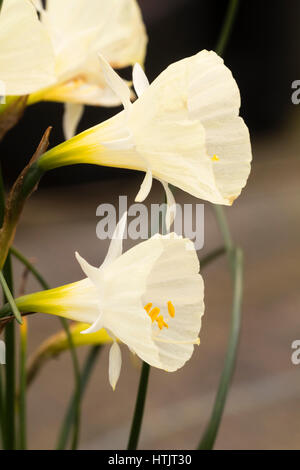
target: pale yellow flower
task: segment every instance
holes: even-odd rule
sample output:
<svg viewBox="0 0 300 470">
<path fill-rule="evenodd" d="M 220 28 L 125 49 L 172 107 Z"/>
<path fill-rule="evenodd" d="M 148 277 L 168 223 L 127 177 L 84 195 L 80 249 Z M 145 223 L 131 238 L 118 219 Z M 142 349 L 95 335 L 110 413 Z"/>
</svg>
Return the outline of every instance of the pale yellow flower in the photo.
<svg viewBox="0 0 300 470">
<path fill-rule="evenodd" d="M 135 89 L 139 98 L 132 104 L 130 100 L 130 90 L 110 66 L 104 58 L 100 56 L 101 68 L 106 77 L 107 82 L 123 102 L 124 111 L 110 119 L 76 136 L 72 139 L 50 150 L 41 157 L 38 164 L 44 170 L 79 163 L 87 163 L 146 171 L 146 177 L 135 200 L 143 201 L 150 191 L 153 177 L 159 180 L 164 184 L 170 204 L 174 203 L 167 185 L 169 183 L 199 198 L 218 204 L 231 205 L 241 192 L 246 183 L 250 170 L 250 163 L 252 158 L 249 132 L 243 120 L 239 115 L 240 95 L 238 87 L 230 71 L 216 53 L 204 50 L 196 55 L 172 64 L 150 85 L 141 67 L 136 65 L 134 69 L 133 78 Z"/>
<path fill-rule="evenodd" d="M 128 346 L 130 350 L 152 366 L 171 372 L 183 366 L 193 353 L 194 345 L 199 343 L 199 334 L 204 307 L 203 299 L 204 291 L 202 278 L 199 272 L 199 262 L 192 242 L 177 236 L 155 236 L 122 254 L 122 241 L 126 220 L 124 215 L 115 232 L 107 255 L 103 264 L 98 268 L 92 266 L 77 254 L 77 259 L 87 277 L 81 281 L 46 291 L 31 294 L 17 299 L 16 304 L 22 312 L 38 312 L 52 314 L 93 325 L 82 333 L 91 334 L 104 328 L 113 340 L 109 360 L 109 378 L 111 385 L 115 388 L 121 369 L 121 351 L 117 339 Z"/>
<path fill-rule="evenodd" d="M 120 104 L 120 100 L 107 85 L 100 68 L 97 53 L 102 52 L 114 68 L 128 67 L 136 62 L 143 63 L 146 51 L 147 37 L 140 10 L 135 0 L 47 0 L 45 10 L 40 0 L 33 0 L 40 14 L 41 21 L 52 41 L 55 57 L 55 63 L 56 81 L 54 85 L 35 94 L 29 98 L 29 104 L 41 100 L 50 101 L 67 102 L 64 119 L 64 128 L 67 139 L 74 134 L 85 105 L 115 106 Z"/>
<path fill-rule="evenodd" d="M 34 7 L 29 0 L 4 0 L 0 15 L 0 66 L 1 94 L 12 95 L 25 95 L 34 92 L 39 89 L 50 85 L 55 80 L 54 69 L 54 56 L 52 46 L 48 35 L 40 23 Z"/>
</svg>

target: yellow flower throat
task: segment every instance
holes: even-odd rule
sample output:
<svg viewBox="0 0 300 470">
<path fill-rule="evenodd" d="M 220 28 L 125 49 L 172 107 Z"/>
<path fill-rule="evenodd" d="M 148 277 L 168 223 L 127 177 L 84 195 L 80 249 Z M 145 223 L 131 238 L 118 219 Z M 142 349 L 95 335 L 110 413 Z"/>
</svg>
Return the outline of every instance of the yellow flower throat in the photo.
<svg viewBox="0 0 300 470">
<path fill-rule="evenodd" d="M 157 307 L 152 308 L 152 303 L 148 303 L 144 308 L 150 317 L 152 321 L 152 322 L 156 321 L 159 328 L 161 331 L 164 327 L 168 329 L 168 325 L 164 320 L 164 319 L 162 315 L 160 315 L 160 309 Z M 175 309 L 171 301 L 168 301 L 167 305 L 168 307 L 168 312 L 170 316 L 170 317 L 174 318 L 175 314 Z"/>
</svg>

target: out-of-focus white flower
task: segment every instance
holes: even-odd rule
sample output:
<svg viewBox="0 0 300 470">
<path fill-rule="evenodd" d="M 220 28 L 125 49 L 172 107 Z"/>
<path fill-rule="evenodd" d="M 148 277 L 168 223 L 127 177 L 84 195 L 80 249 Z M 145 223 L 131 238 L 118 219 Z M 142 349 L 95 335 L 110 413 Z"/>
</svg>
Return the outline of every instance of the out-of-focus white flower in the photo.
<svg viewBox="0 0 300 470">
<path fill-rule="evenodd" d="M 16 300 L 17 307 L 24 312 L 34 311 L 57 315 L 93 325 L 82 333 L 94 333 L 102 328 L 106 330 L 113 340 L 109 358 L 109 378 L 111 385 L 115 388 L 121 370 L 121 352 L 117 340 L 124 343 L 143 360 L 155 367 L 170 371 L 175 371 L 191 358 L 195 344 L 199 344 L 199 334 L 204 307 L 203 298 L 204 294 L 203 281 L 199 271 L 199 262 L 195 250 L 191 241 L 171 234 L 167 236 L 157 235 L 122 254 L 122 242 L 126 221 L 125 214 L 116 228 L 106 259 L 100 268 L 93 267 L 77 254 L 76 256 L 87 278 L 75 283 L 46 291 L 30 294 Z"/>
<path fill-rule="evenodd" d="M 54 69 L 54 56 L 53 51 L 49 37 L 40 22 L 33 6 L 29 0 L 4 0 L 0 15 L 0 79 L 3 85 L 3 89 L 7 96 L 14 95 L 25 95 L 34 92 L 39 89 L 50 85 L 55 80 Z"/>
<path fill-rule="evenodd" d="M 239 115 L 240 95 L 238 87 L 230 71 L 216 53 L 204 50 L 194 56 L 172 64 L 149 86 L 147 78 L 139 65 L 135 66 L 133 76 L 134 87 L 139 97 L 132 105 L 130 101 L 130 90 L 104 58 L 100 56 L 101 68 L 109 84 L 124 105 L 124 111 L 110 119 L 82 133 L 70 140 L 50 150 L 41 157 L 38 164 L 45 170 L 70 164 L 87 163 L 133 169 L 145 171 L 146 175 L 136 200 L 143 201 L 150 191 L 153 177 L 163 182 L 170 204 L 174 204 L 167 183 L 171 184 L 199 198 L 218 204 L 231 205 L 241 192 L 246 183 L 251 168 L 250 163 L 252 158 L 250 139 L 248 129 L 243 120 Z"/>
<path fill-rule="evenodd" d="M 73 136 L 85 105 L 115 106 L 120 104 L 120 100 L 107 85 L 99 67 L 99 61 L 97 55 L 100 51 L 114 68 L 126 67 L 135 63 L 143 63 L 146 51 L 147 37 L 140 10 L 136 0 L 66 0 L 47 0 L 45 10 L 40 0 L 33 0 L 40 14 L 41 20 L 52 41 L 55 57 L 56 84 L 29 97 L 29 103 L 42 100 L 63 102 L 67 103 L 64 119 L 64 128 L 67 139 Z"/>
</svg>

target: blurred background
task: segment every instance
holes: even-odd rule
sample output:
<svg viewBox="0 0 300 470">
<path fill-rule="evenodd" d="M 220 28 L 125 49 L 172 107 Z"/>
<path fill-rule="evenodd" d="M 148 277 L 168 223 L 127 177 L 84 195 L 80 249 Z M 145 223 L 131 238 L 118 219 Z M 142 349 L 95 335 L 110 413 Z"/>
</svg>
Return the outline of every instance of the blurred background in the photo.
<svg viewBox="0 0 300 470">
<path fill-rule="evenodd" d="M 291 83 L 300 78 L 299 33 L 300 4 L 298 0 L 263 0 L 241 0 L 239 14 L 224 58 L 240 87 L 242 99 L 241 113 L 251 131 L 253 148 L 253 167 L 247 187 L 231 209 L 226 210 L 234 238 L 245 250 L 245 290 L 242 335 L 236 373 L 216 445 L 217 449 L 297 449 L 300 445 L 300 368 L 291 363 L 291 343 L 300 337 L 299 281 L 300 277 L 299 232 L 300 225 L 299 208 L 299 146 L 300 108 L 291 103 Z M 83 275 L 73 255 L 76 249 L 93 264 L 100 264 L 108 245 L 96 238 L 96 208 L 103 202 L 117 203 L 115 188 L 132 203 L 143 176 L 130 171 L 80 165 L 52 171 L 46 176 L 26 207 L 17 235 L 15 245 L 32 259 L 52 286 L 77 280 Z M 206 311 L 201 334 L 201 344 L 186 367 L 173 375 L 152 369 L 140 448 L 165 449 L 195 448 L 208 419 L 222 368 L 229 330 L 231 305 L 231 282 L 225 259 L 219 259 L 204 270 Z M 215 46 L 227 5 L 226 0 L 139 0 L 149 36 L 146 72 L 151 81 L 171 62 Z M 116 391 L 112 393 L 108 381 L 108 348 L 103 349 L 85 395 L 82 414 L 81 447 L 87 449 L 122 448 L 126 446 L 139 377 L 139 364 L 131 360 L 128 350 L 122 347 L 124 365 Z M 51 449 L 72 390 L 73 379 L 70 355 L 66 354 L 47 364 L 29 391 L 29 447 L 39 449 Z M 2 145 L 4 175 L 12 183 L 33 152 L 45 128 L 52 124 L 51 146 L 63 141 L 61 126 L 62 105 L 42 103 L 29 108 L 20 124 L 7 135 Z M 50 334 L 61 329 L 57 318 L 38 315 L 29 319 L 30 353 Z M 222 244 L 212 208 L 205 203 L 205 245 L 199 257 Z M 87 108 L 79 130 L 85 129 L 115 114 L 119 109 Z M 163 195 L 160 185 L 155 185 L 147 204 L 161 201 Z M 198 202 L 178 190 L 177 202 Z M 26 291 L 38 290 L 37 284 L 30 279 Z M 17 263 L 15 267 L 19 279 L 23 272 Z M 88 349 L 81 348 L 80 359 L 84 359 Z M 129 70 L 121 72 L 129 79 Z"/>
</svg>

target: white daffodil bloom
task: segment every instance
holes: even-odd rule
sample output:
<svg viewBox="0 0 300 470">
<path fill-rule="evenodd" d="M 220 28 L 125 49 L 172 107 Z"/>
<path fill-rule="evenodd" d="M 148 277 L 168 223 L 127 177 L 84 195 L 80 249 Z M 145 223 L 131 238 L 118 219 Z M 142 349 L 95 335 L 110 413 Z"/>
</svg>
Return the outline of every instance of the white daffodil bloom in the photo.
<svg viewBox="0 0 300 470">
<path fill-rule="evenodd" d="M 0 77 L 6 96 L 17 95 L 25 95 L 34 92 L 40 88 L 49 86 L 55 81 L 54 68 L 54 56 L 51 42 L 46 32 L 40 22 L 36 12 L 30 0 L 4 0 L 0 14 Z"/>
<path fill-rule="evenodd" d="M 250 170 L 250 163 L 252 158 L 249 132 L 243 120 L 239 115 L 240 95 L 238 87 L 230 71 L 224 64 L 222 59 L 214 52 L 204 50 L 194 56 L 172 64 L 150 85 L 141 67 L 136 64 L 133 74 L 134 87 L 139 97 L 134 103 L 130 103 L 130 90 L 104 58 L 100 57 L 101 67 L 107 82 L 122 101 L 125 110 L 112 118 L 82 133 L 70 140 L 50 150 L 41 157 L 39 164 L 45 170 L 61 166 L 79 163 L 87 163 L 133 169 L 145 171 L 146 175 L 136 199 L 139 203 L 146 198 L 151 188 L 153 177 L 163 182 L 170 205 L 175 204 L 166 183 L 171 184 L 199 198 L 218 204 L 231 205 L 241 192 L 246 183 Z"/>
<path fill-rule="evenodd" d="M 67 138 L 73 137 L 85 105 L 115 106 L 120 104 L 120 100 L 107 85 L 100 68 L 97 55 L 99 51 L 104 54 L 111 65 L 115 68 L 126 67 L 135 63 L 143 63 L 146 51 L 147 37 L 140 10 L 136 0 L 66 0 L 47 0 L 45 10 L 40 0 L 33 0 L 36 7 L 40 14 L 41 21 L 52 41 L 55 57 L 56 84 L 33 95 L 29 99 L 29 104 L 41 100 L 63 102 L 67 103 L 64 118 L 64 130 Z"/>
<path fill-rule="evenodd" d="M 121 351 L 117 340 L 127 345 L 132 352 L 151 365 L 172 372 L 183 366 L 193 353 L 194 345 L 199 343 L 199 334 L 204 307 L 203 298 L 204 294 L 203 281 L 199 271 L 199 262 L 192 241 L 171 235 L 165 236 L 157 235 L 122 254 L 122 240 L 126 222 L 125 214 L 117 227 L 104 263 L 99 268 L 91 266 L 79 254 L 75 254 L 87 278 L 78 282 L 46 291 L 30 294 L 16 300 L 17 307 L 23 312 L 37 312 L 54 314 L 92 325 L 83 334 L 94 333 L 104 327 L 113 340 L 109 357 L 109 378 L 111 385 L 115 388 L 121 369 Z"/>
</svg>

